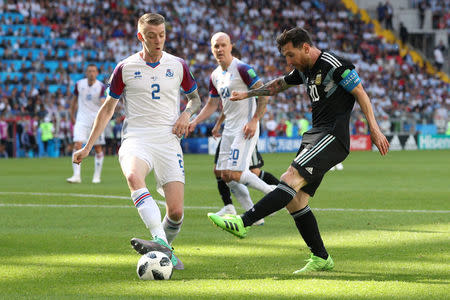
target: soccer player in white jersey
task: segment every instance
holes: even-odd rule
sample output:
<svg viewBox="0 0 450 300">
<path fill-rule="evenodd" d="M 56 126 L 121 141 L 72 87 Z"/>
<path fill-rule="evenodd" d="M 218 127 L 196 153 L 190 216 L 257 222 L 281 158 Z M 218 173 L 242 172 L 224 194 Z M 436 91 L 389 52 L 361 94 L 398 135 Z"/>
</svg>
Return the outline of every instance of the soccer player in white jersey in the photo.
<svg viewBox="0 0 450 300">
<path fill-rule="evenodd" d="M 233 90 L 247 89 L 259 87 L 263 85 L 253 68 L 243 62 L 232 55 L 232 46 L 229 35 L 220 31 L 211 37 L 211 50 L 219 66 L 212 73 L 210 79 L 210 96 L 208 102 L 198 115 L 190 124 L 189 131 L 194 131 L 197 125 L 211 116 L 217 109 L 221 99 L 225 118 L 225 122 L 216 169 L 221 171 L 221 176 L 244 209 L 250 209 L 253 205 L 246 185 L 258 190 L 266 194 L 273 190 L 276 186 L 268 185 L 257 176 L 249 170 L 250 160 L 259 136 L 259 121 L 266 111 L 264 107 L 268 97 L 260 97 L 257 102 L 254 97 L 244 102 L 231 102 L 229 98 Z"/>
<path fill-rule="evenodd" d="M 148 13 L 139 18 L 137 37 L 142 44 L 142 50 L 122 61 L 117 65 L 111 77 L 108 95 L 96 118 L 93 130 L 86 145 L 74 154 L 74 163 L 80 163 L 87 156 L 94 142 L 106 126 L 112 115 L 119 99 L 123 98 L 125 109 L 125 118 L 122 133 L 122 143 L 119 152 L 119 161 L 130 190 L 132 200 L 138 211 L 141 218 L 151 233 L 154 240 L 132 239 L 131 243 L 135 250 L 142 254 L 155 250 L 165 252 L 171 259 L 175 269 L 183 269 L 183 264 L 172 252 L 171 244 L 179 232 L 183 221 L 184 184 L 185 179 L 182 149 L 180 145 L 180 137 L 188 134 L 189 118 L 202 105 L 197 90 L 197 85 L 184 60 L 163 51 L 166 35 L 164 17 L 158 14 Z M 146 186 L 145 178 L 153 169 L 158 190 L 166 199 L 166 214 L 162 223 L 160 210 Z M 186 108 L 180 115 L 180 87 L 189 99 Z"/>
<path fill-rule="evenodd" d="M 73 97 L 70 108 L 70 113 L 72 124 L 75 124 L 73 138 L 74 144 L 73 148 L 74 152 L 80 149 L 87 141 L 96 116 L 105 99 L 105 92 L 106 86 L 97 79 L 98 73 L 97 65 L 91 64 L 87 66 L 86 74 L 86 78 L 80 80 L 76 83 Z M 92 183 L 101 183 L 101 172 L 104 158 L 103 147 L 105 143 L 104 133 L 102 133 L 94 144 L 95 154 L 95 168 Z M 66 179 L 70 183 L 81 183 L 81 166 L 72 162 L 73 172 L 73 176 Z M 75 118 L 76 111 L 76 120 Z"/>
</svg>

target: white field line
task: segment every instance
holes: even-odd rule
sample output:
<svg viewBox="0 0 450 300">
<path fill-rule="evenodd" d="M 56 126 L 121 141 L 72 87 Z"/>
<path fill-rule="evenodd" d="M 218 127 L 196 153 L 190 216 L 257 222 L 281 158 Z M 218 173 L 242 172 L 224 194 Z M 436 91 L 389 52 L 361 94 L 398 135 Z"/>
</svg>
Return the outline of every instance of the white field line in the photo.
<svg viewBox="0 0 450 300">
<path fill-rule="evenodd" d="M 94 205 L 86 204 L 36 204 L 28 203 L 30 204 L 10 203 L 0 203 L 0 207 L 32 207 L 77 208 L 134 208 L 133 205 L 104 205 L 92 204 Z M 131 201 L 130 197 L 123 196 L 105 195 L 87 194 L 65 193 L 51 193 L 29 192 L 0 192 L 0 195 L 25 195 L 38 196 L 65 197 L 96 198 L 119 199 L 126 199 Z M 403 213 L 438 213 L 445 214 L 450 213 L 450 210 L 411 210 L 389 209 L 364 209 L 342 208 L 313 208 L 313 210 L 318 211 L 354 212 L 380 212 Z M 190 209 L 213 210 L 221 208 L 217 206 L 184 206 L 185 209 Z M 160 206 L 165 206 L 165 202 L 160 200 L 155 200 Z"/>
</svg>

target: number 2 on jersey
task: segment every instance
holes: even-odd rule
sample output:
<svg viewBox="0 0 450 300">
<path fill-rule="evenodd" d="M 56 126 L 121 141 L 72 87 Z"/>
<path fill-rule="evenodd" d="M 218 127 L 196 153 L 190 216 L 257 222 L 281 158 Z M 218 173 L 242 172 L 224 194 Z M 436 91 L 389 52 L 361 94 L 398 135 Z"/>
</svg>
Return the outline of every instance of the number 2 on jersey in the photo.
<svg viewBox="0 0 450 300">
<path fill-rule="evenodd" d="M 160 97 L 158 94 L 160 91 L 160 85 L 158 84 L 153 84 L 151 85 L 152 91 L 152 99 L 156 100 L 161 98 Z"/>
</svg>

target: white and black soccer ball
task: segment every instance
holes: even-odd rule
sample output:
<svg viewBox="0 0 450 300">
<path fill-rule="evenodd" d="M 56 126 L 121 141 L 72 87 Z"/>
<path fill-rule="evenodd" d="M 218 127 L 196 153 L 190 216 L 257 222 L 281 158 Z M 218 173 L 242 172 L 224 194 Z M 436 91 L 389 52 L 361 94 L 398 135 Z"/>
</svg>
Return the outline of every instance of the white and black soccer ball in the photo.
<svg viewBox="0 0 450 300">
<path fill-rule="evenodd" d="M 142 255 L 137 264 L 137 273 L 140 279 L 145 280 L 167 280 L 171 278 L 173 271 L 173 266 L 171 261 L 167 255 L 161 252 L 157 251 L 152 251 Z"/>
</svg>

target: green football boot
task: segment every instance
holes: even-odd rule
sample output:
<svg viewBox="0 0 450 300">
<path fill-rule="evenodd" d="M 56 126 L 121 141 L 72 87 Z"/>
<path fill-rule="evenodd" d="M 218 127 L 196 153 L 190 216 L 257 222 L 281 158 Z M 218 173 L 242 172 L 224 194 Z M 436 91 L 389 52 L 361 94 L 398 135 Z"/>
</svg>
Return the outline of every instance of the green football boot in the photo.
<svg viewBox="0 0 450 300">
<path fill-rule="evenodd" d="M 167 255 L 171 261 L 175 270 L 184 270 L 184 265 L 179 258 L 175 256 L 173 252 L 173 248 L 169 245 L 162 239 L 156 236 L 153 240 L 145 240 L 137 238 L 134 238 L 130 241 L 133 248 L 139 253 L 143 255 L 151 251 L 158 251 L 163 253 Z"/>
<path fill-rule="evenodd" d="M 208 217 L 215 225 L 232 234 L 240 238 L 244 238 L 247 234 L 248 230 L 245 226 L 244 228 L 243 222 L 240 216 L 236 215 L 227 214 L 223 216 L 220 216 L 216 214 L 212 213 L 208 213 Z"/>
<path fill-rule="evenodd" d="M 292 273 L 295 274 L 301 274 L 310 272 L 325 271 L 331 270 L 334 268 L 334 264 L 333 260 L 329 254 L 328 258 L 326 260 L 312 254 L 311 254 L 310 258 L 307 260 L 307 264 L 301 269 L 294 272 Z"/>
</svg>

